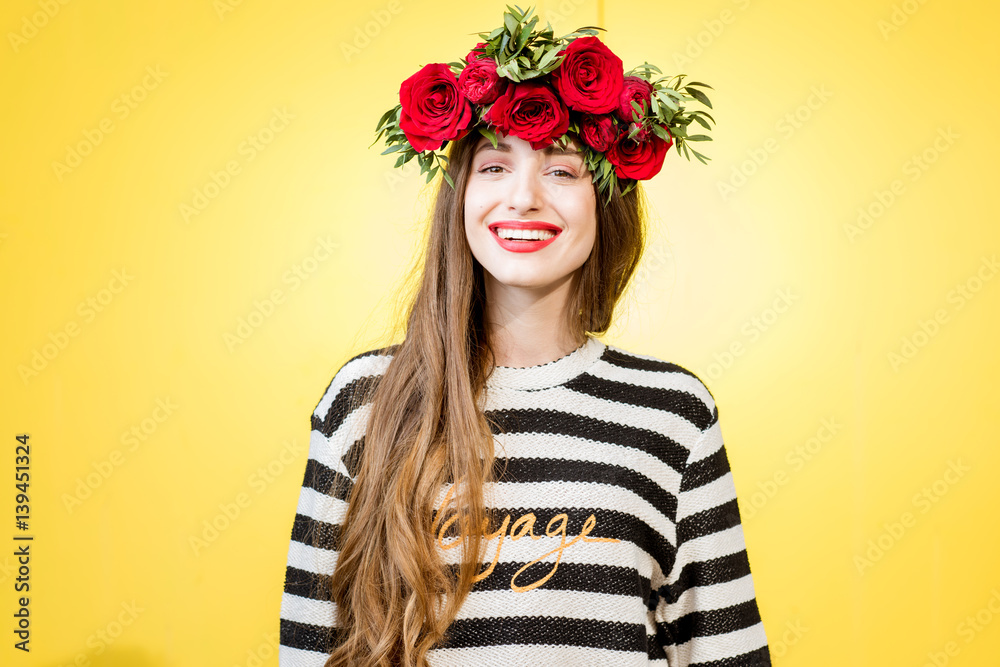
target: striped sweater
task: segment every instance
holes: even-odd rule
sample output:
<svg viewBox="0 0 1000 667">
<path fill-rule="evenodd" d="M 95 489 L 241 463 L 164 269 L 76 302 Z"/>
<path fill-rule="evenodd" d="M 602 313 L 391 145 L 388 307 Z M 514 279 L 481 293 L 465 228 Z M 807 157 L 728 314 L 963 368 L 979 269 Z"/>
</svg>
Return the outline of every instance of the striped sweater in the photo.
<svg viewBox="0 0 1000 667">
<path fill-rule="evenodd" d="M 732 478 L 713 396 L 694 374 L 675 364 L 618 349 L 592 337 L 574 351 L 552 362 L 529 367 L 496 367 L 490 376 L 481 406 L 502 428 L 494 433 L 498 469 L 505 473 L 485 490 L 485 502 L 496 522 L 478 580 L 449 630 L 446 642 L 431 650 L 427 659 L 433 667 L 604 666 L 736 667 L 771 665 L 764 628 L 759 614 Z M 370 405 L 349 409 L 349 397 L 364 381 L 377 380 L 391 360 L 391 347 L 355 355 L 338 370 L 313 413 L 309 454 L 292 532 L 281 605 L 279 664 L 283 667 L 322 667 L 336 633 L 336 606 L 316 592 L 336 566 L 339 525 L 347 507 L 339 480 L 352 479 Z M 445 563 L 458 563 L 457 538 L 446 536 L 449 493 L 443 488 L 434 528 Z"/>
</svg>

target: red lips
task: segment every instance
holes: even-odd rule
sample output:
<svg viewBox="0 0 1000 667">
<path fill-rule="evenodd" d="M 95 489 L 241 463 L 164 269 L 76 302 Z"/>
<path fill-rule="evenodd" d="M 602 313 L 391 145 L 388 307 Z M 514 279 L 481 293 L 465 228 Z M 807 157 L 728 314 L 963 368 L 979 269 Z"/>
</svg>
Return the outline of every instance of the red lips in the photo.
<svg viewBox="0 0 1000 667">
<path fill-rule="evenodd" d="M 520 221 L 509 220 L 493 222 L 488 226 L 494 238 L 503 249 L 517 253 L 535 252 L 544 248 L 557 239 L 562 230 L 558 226 L 542 221 Z M 545 230 L 554 232 L 554 236 L 543 240 L 526 240 L 504 239 L 499 236 L 497 232 L 498 227 L 517 229 L 532 229 Z"/>
<path fill-rule="evenodd" d="M 498 221 L 490 224 L 489 229 L 495 233 L 497 227 L 511 228 L 516 229 L 538 229 L 552 231 L 557 234 L 562 231 L 558 226 L 542 221 L 522 221 L 506 220 L 504 221 Z"/>
</svg>

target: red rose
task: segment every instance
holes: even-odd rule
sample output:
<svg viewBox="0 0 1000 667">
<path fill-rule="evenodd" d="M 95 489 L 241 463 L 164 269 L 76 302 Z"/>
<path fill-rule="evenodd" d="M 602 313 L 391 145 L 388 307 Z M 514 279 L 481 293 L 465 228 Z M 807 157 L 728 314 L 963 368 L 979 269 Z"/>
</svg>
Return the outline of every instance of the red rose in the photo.
<svg viewBox="0 0 1000 667">
<path fill-rule="evenodd" d="M 580 122 L 580 128 L 583 141 L 592 148 L 601 152 L 607 151 L 616 141 L 618 137 L 618 129 L 612 117 L 608 115 L 585 115 Z"/>
<path fill-rule="evenodd" d="M 427 65 L 402 83 L 400 89 L 401 112 L 399 125 L 416 152 L 439 149 L 444 141 L 458 139 L 465 133 L 473 119 L 472 104 L 461 94 L 457 79 L 446 64 L 435 63 Z"/>
<path fill-rule="evenodd" d="M 607 113 L 618 107 L 623 85 L 623 64 L 620 58 L 608 49 L 597 37 L 589 36 L 575 39 L 559 54 L 566 56 L 552 74 L 552 80 L 563 101 L 569 108 L 579 111 L 591 113 Z"/>
<path fill-rule="evenodd" d="M 643 116 L 650 108 L 650 99 L 654 91 L 653 85 L 641 77 L 629 76 L 624 78 L 623 87 L 620 96 L 618 108 L 616 113 L 619 118 L 626 122 L 632 121 L 633 109 L 631 103 L 634 99 L 643 109 Z"/>
<path fill-rule="evenodd" d="M 496 61 L 488 56 L 480 59 L 471 61 L 463 70 L 459 78 L 459 88 L 463 95 L 475 104 L 488 104 L 494 102 L 507 88 L 508 80 L 499 76 L 496 72 Z"/>
<path fill-rule="evenodd" d="M 549 86 L 536 82 L 525 82 L 509 86 L 484 115 L 484 119 L 499 129 L 503 134 L 516 136 L 529 142 L 534 150 L 542 149 L 561 137 L 569 128 L 569 112 Z"/>
<path fill-rule="evenodd" d="M 618 140 L 606 154 L 607 159 L 614 165 L 616 175 L 621 178 L 629 178 L 639 180 L 650 179 L 660 171 L 667 151 L 673 143 L 672 137 L 666 142 L 655 134 L 651 133 L 646 141 L 638 141 L 634 138 L 629 140 L 627 133 L 622 133 Z"/>
<path fill-rule="evenodd" d="M 482 52 L 486 45 L 484 42 L 479 42 L 467 55 L 465 59 L 467 63 L 471 63 L 475 60 L 486 58 L 488 57 Z"/>
</svg>

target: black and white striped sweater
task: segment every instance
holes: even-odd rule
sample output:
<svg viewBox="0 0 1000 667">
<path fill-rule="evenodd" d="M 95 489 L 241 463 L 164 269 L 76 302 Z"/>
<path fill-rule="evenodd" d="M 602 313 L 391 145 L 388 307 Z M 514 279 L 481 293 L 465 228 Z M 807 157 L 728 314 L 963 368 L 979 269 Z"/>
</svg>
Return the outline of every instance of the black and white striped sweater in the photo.
<svg viewBox="0 0 1000 667">
<path fill-rule="evenodd" d="M 482 573 L 451 627 L 447 642 L 428 654 L 432 667 L 503 667 L 668 665 L 672 667 L 740 667 L 772 664 L 757 604 L 729 465 L 713 396 L 696 376 L 680 366 L 589 339 L 582 347 L 550 363 L 524 368 L 496 367 L 488 381 L 483 407 L 503 428 L 495 435 L 498 466 L 507 472 L 486 490 L 487 505 L 497 517 L 497 532 L 488 543 Z M 391 359 L 389 347 L 353 357 L 338 370 L 313 414 L 309 455 L 292 533 L 281 608 L 279 664 L 283 667 L 323 667 L 337 622 L 335 605 L 314 591 L 336 566 L 339 525 L 347 506 L 341 492 L 331 493 L 334 478 L 349 478 L 364 431 L 369 405 L 349 411 L 349 395 L 360 383 L 381 376 Z M 439 533 L 445 562 L 458 563 L 457 539 Z M 447 509 L 448 491 L 443 488 L 438 507 Z M 313 532 L 320 537 L 319 547 L 311 546 Z"/>
</svg>

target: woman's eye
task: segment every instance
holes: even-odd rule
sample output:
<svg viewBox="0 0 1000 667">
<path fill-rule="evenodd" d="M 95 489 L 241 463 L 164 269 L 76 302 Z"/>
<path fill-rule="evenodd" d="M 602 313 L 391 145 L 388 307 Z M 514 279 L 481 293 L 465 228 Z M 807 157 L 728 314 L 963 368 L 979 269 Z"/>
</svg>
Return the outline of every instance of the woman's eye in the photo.
<svg viewBox="0 0 1000 667">
<path fill-rule="evenodd" d="M 576 178 L 575 174 L 566 170 L 560 169 L 556 169 L 551 173 L 558 175 L 562 178 Z"/>
<path fill-rule="evenodd" d="M 498 165 L 492 165 L 481 168 L 478 173 L 499 173 L 502 171 L 502 167 Z M 494 169 L 498 171 L 490 171 Z"/>
</svg>

